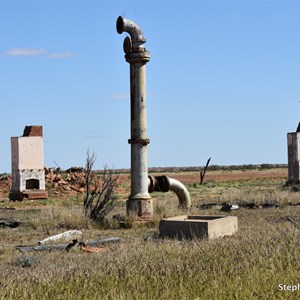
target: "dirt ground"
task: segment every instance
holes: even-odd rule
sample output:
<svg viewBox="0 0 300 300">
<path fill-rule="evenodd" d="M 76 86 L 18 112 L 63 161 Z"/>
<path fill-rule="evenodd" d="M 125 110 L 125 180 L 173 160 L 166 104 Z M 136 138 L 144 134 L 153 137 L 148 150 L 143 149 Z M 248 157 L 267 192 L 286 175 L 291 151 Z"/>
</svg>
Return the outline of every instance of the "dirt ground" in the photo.
<svg viewBox="0 0 300 300">
<path fill-rule="evenodd" d="M 241 180 L 256 178 L 269 178 L 275 181 L 281 180 L 287 180 L 288 172 L 286 168 L 275 168 L 277 169 L 257 170 L 238 170 L 230 171 L 226 170 L 222 171 L 207 171 L 204 182 L 219 182 Z M 68 174 L 66 178 L 62 179 L 61 176 L 46 176 L 46 185 L 50 197 L 65 198 L 69 196 L 74 196 L 84 193 L 84 178 L 83 172 L 75 173 Z M 170 173 L 166 172 L 161 172 L 159 173 L 149 173 L 153 176 L 160 175 L 165 175 L 178 180 L 185 184 L 198 183 L 200 182 L 200 172 L 174 172 Z M 119 174 L 117 194 L 122 195 L 128 194 L 130 189 L 130 174 Z M 8 197 L 11 185 L 11 178 L 0 180 L 0 199 L 7 199 Z"/>
<path fill-rule="evenodd" d="M 287 179 L 288 173 L 287 169 L 279 168 L 280 169 L 260 170 L 248 170 L 242 171 L 244 170 L 228 171 L 208 171 L 205 176 L 204 182 L 217 182 L 230 181 L 247 179 L 258 178 L 273 178 L 279 180 L 285 178 Z M 179 173 L 167 174 L 167 175 L 180 181 L 184 183 L 198 183 L 200 180 L 200 174 L 195 172 L 188 172 L 184 173 Z"/>
</svg>

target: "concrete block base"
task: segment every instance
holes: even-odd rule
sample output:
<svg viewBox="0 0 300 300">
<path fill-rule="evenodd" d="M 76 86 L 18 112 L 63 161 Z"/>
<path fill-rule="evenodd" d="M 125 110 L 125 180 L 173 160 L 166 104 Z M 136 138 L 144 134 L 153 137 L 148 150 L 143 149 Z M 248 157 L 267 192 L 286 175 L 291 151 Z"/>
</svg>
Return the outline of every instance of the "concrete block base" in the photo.
<svg viewBox="0 0 300 300">
<path fill-rule="evenodd" d="M 150 199 L 137 200 L 132 200 L 130 199 L 126 201 L 126 209 L 128 214 L 132 213 L 137 215 L 137 217 L 148 219 L 151 219 L 153 215 L 153 201 L 150 197 Z"/>
<path fill-rule="evenodd" d="M 238 228 L 236 216 L 193 216 L 183 215 L 169 218 L 161 219 L 159 227 L 161 237 L 168 237 L 191 238 L 206 238 L 211 239 L 225 236 L 232 235 L 237 232 Z"/>
</svg>

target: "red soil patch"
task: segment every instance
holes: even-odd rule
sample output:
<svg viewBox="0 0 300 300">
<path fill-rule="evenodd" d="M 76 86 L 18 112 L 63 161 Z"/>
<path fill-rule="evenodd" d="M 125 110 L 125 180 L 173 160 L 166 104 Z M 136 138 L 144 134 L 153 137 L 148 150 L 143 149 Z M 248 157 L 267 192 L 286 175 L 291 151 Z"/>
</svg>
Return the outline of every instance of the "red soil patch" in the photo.
<svg viewBox="0 0 300 300">
<path fill-rule="evenodd" d="M 233 171 L 208 171 L 205 176 L 204 182 L 215 182 L 230 181 L 247 179 L 260 178 L 272 178 L 278 180 L 287 180 L 288 172 L 287 170 L 282 168 L 282 169 L 261 170 Z M 176 179 L 184 183 L 200 183 L 200 173 L 190 172 L 192 173 L 186 172 L 188 173 L 171 174 L 167 174 L 168 176 Z"/>
</svg>

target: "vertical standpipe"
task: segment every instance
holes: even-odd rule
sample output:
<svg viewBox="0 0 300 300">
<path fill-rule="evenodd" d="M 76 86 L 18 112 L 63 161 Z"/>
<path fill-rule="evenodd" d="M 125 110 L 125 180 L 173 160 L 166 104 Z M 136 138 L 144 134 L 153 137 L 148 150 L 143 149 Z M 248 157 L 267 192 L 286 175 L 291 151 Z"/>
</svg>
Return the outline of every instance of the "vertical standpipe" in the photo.
<svg viewBox="0 0 300 300">
<path fill-rule="evenodd" d="M 148 192 L 148 176 L 147 153 L 147 146 L 150 142 L 147 133 L 146 100 L 146 63 L 150 61 L 150 53 L 144 47 L 145 39 L 142 31 L 137 24 L 130 20 L 118 17 L 116 25 L 117 32 L 121 34 L 126 31 L 129 35 L 124 39 L 123 47 L 125 54 L 125 59 L 130 65 L 130 101 L 131 123 L 131 138 L 127 141 L 131 146 L 131 193 L 126 203 L 126 208 L 128 213 L 132 213 L 142 218 L 151 218 L 153 215 L 153 202 Z"/>
</svg>

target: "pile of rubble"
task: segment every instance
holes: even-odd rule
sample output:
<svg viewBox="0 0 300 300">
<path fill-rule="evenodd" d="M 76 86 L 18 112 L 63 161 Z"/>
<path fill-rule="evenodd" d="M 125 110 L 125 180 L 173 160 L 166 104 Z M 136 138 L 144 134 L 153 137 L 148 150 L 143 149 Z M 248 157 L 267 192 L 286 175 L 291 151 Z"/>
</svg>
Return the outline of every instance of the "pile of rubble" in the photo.
<svg viewBox="0 0 300 300">
<path fill-rule="evenodd" d="M 86 180 L 85 175 L 84 168 L 78 167 L 72 167 L 66 170 L 62 170 L 58 167 L 59 168 L 49 168 L 45 167 L 45 173 L 46 189 L 50 197 L 61 198 L 67 198 L 68 196 L 72 196 L 83 195 L 86 191 Z M 8 200 L 9 195 L 11 187 L 11 175 L 5 173 L 0 175 L 0 200 Z M 118 187 L 116 192 L 119 194 L 127 194 L 129 186 L 129 180 L 127 175 L 122 177 L 122 184 Z M 95 188 L 94 183 L 92 183 L 90 187 L 91 191 Z"/>
<path fill-rule="evenodd" d="M 45 176 L 47 184 L 47 189 L 52 190 L 55 195 L 64 194 L 70 194 L 84 193 L 85 189 L 85 176 L 83 168 L 73 167 L 63 172 L 62 172 L 60 168 L 52 169 L 54 168 L 45 168 Z"/>
<path fill-rule="evenodd" d="M 10 192 L 11 182 L 11 176 L 6 173 L 2 174 L 0 174 L 0 201 L 8 198 L 9 190 Z"/>
</svg>

